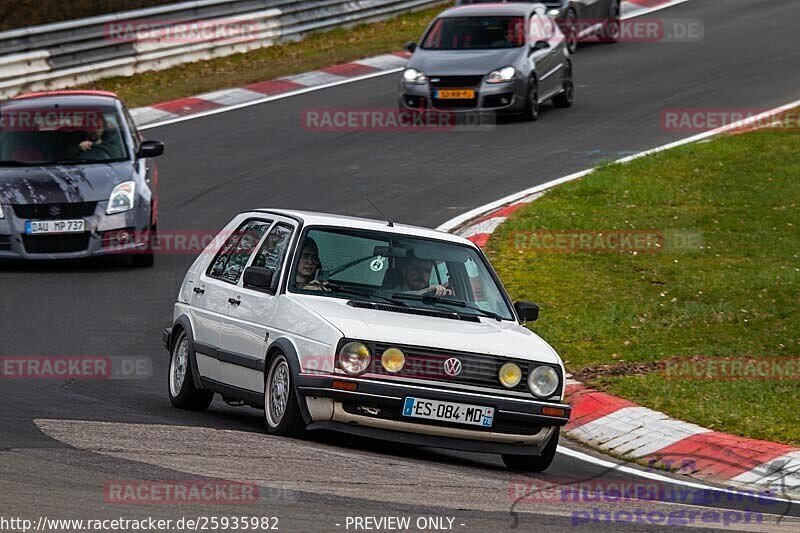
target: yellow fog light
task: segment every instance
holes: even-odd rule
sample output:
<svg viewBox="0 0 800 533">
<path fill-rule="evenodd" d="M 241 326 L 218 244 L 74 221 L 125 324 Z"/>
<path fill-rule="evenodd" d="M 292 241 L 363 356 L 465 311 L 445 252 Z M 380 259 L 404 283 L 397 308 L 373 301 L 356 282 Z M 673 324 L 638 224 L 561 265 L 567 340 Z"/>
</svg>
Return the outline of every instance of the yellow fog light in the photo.
<svg viewBox="0 0 800 533">
<path fill-rule="evenodd" d="M 381 361 L 383 368 L 387 371 L 393 373 L 399 372 L 404 367 L 406 359 L 404 354 L 400 349 L 394 348 L 388 348 L 382 353 Z"/>
<path fill-rule="evenodd" d="M 521 382 L 522 376 L 522 372 L 520 368 L 517 364 L 509 362 L 502 365 L 498 373 L 498 378 L 502 385 L 508 388 L 514 388 Z"/>
</svg>

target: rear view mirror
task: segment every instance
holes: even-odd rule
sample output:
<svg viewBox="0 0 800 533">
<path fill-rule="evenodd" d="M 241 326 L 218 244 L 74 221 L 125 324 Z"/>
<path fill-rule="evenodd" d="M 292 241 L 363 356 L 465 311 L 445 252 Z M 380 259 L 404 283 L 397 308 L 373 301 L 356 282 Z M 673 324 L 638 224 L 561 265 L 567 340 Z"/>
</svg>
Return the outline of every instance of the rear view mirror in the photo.
<svg viewBox="0 0 800 533">
<path fill-rule="evenodd" d="M 539 50 L 549 49 L 550 45 L 547 41 L 540 40 L 542 41 L 537 41 L 531 48 L 531 52 L 535 52 Z"/>
<path fill-rule="evenodd" d="M 271 286 L 274 270 L 261 267 L 250 266 L 244 271 L 243 278 L 243 286 L 246 288 L 258 290 L 269 290 Z"/>
<path fill-rule="evenodd" d="M 159 141 L 143 141 L 137 153 L 137 158 L 150 158 L 157 157 L 163 154 L 165 148 L 163 143 Z"/>
<path fill-rule="evenodd" d="M 408 52 L 412 53 L 416 50 L 417 46 L 417 42 L 407 42 L 404 46 L 404 50 L 408 51 Z"/>
<path fill-rule="evenodd" d="M 522 301 L 514 303 L 514 308 L 519 318 L 523 323 L 537 321 L 539 313 L 539 308 L 537 304 L 529 302 L 520 302 Z"/>
<path fill-rule="evenodd" d="M 376 246 L 374 248 L 373 255 L 376 256 L 388 257 L 397 258 L 406 258 L 408 254 L 408 250 L 406 248 L 402 247 Z"/>
</svg>

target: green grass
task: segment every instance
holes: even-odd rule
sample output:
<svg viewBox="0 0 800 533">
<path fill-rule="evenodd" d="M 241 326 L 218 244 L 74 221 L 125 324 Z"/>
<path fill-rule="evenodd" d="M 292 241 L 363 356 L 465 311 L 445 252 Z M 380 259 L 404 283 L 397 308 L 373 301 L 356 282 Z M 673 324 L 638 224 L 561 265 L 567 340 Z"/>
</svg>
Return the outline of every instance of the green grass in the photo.
<svg viewBox="0 0 800 533">
<path fill-rule="evenodd" d="M 299 42 L 282 44 L 245 53 L 187 64 L 163 70 L 143 73 L 128 77 L 114 77 L 100 80 L 82 87 L 114 91 L 120 95 L 129 107 L 141 106 L 216 90 L 241 86 L 251 83 L 304 72 L 375 55 L 401 50 L 405 42 L 418 40 L 430 21 L 447 6 L 446 2 L 435 7 L 399 16 L 388 20 L 312 34 Z"/>
<path fill-rule="evenodd" d="M 490 240 L 486 251 L 515 299 L 537 301 L 542 307 L 541 319 L 532 328 L 553 344 L 571 371 L 586 374 L 591 384 L 679 418 L 724 431 L 800 445 L 800 381 L 666 380 L 656 365 L 634 365 L 696 356 L 747 358 L 796 358 L 800 356 L 800 146 L 798 130 L 764 130 L 682 147 L 622 165 L 608 166 L 580 180 L 560 186 L 512 215 Z M 555 253 L 518 245 L 532 230 L 653 230 L 670 235 L 687 233 L 700 238 L 702 244 L 678 249 L 667 246 L 653 253 Z"/>
</svg>

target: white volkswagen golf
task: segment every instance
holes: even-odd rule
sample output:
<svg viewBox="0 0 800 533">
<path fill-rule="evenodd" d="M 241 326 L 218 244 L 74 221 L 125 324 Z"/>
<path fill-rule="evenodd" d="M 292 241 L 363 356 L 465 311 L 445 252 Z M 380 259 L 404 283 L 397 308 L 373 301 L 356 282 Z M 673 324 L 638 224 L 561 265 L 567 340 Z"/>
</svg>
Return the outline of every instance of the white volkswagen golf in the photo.
<svg viewBox="0 0 800 533">
<path fill-rule="evenodd" d="M 164 331 L 164 342 L 171 355 L 168 384 L 170 401 L 179 408 L 204 410 L 218 392 L 226 402 L 264 409 L 268 433 L 295 436 L 312 429 L 327 429 L 402 443 L 499 454 L 509 468 L 542 472 L 553 460 L 561 427 L 569 420 L 570 407 L 564 403 L 564 368 L 558 354 L 544 341 L 521 324 L 538 318 L 538 306 L 520 301 L 513 305 L 481 250 L 466 239 L 433 230 L 373 220 L 287 210 L 265 209 L 238 214 L 192 265 L 180 287 L 172 326 Z"/>
</svg>

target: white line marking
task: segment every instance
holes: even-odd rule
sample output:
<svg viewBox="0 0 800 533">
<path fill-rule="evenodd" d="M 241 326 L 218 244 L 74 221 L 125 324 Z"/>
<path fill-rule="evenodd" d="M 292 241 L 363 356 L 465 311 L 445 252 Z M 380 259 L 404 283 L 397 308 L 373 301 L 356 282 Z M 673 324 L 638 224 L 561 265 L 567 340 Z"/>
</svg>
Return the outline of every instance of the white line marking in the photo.
<svg viewBox="0 0 800 533">
<path fill-rule="evenodd" d="M 390 70 L 367 74 L 321 85 L 307 87 L 275 95 L 267 96 L 263 98 L 253 101 L 185 116 L 140 126 L 139 130 L 145 130 L 213 115 L 225 112 L 299 95 L 311 92 L 360 81 L 389 74 L 397 73 L 403 70 L 403 67 Z"/>
<path fill-rule="evenodd" d="M 732 489 L 718 487 L 676 479 L 653 472 L 644 471 L 591 456 L 591 455 L 559 445 L 556 452 L 583 461 L 624 473 L 633 475 L 648 479 L 699 489 L 703 489 L 712 490 L 728 494 L 740 496 L 744 494 L 746 489 Z M 753 493 L 759 499 L 785 503 L 795 503 L 794 500 L 771 496 L 758 493 L 754 490 Z"/>
<path fill-rule="evenodd" d="M 486 214 L 498 208 L 520 201 L 533 194 L 539 193 L 559 185 L 585 176 L 594 172 L 596 168 L 591 168 L 574 173 L 567 176 L 549 181 L 485 204 L 447 221 L 435 229 L 442 231 L 450 231 L 473 219 Z M 800 106 L 800 99 L 792 102 L 725 126 L 704 132 L 616 160 L 614 164 L 626 163 L 656 153 L 699 141 L 725 132 L 759 122 L 767 117 L 787 111 Z"/>
</svg>

